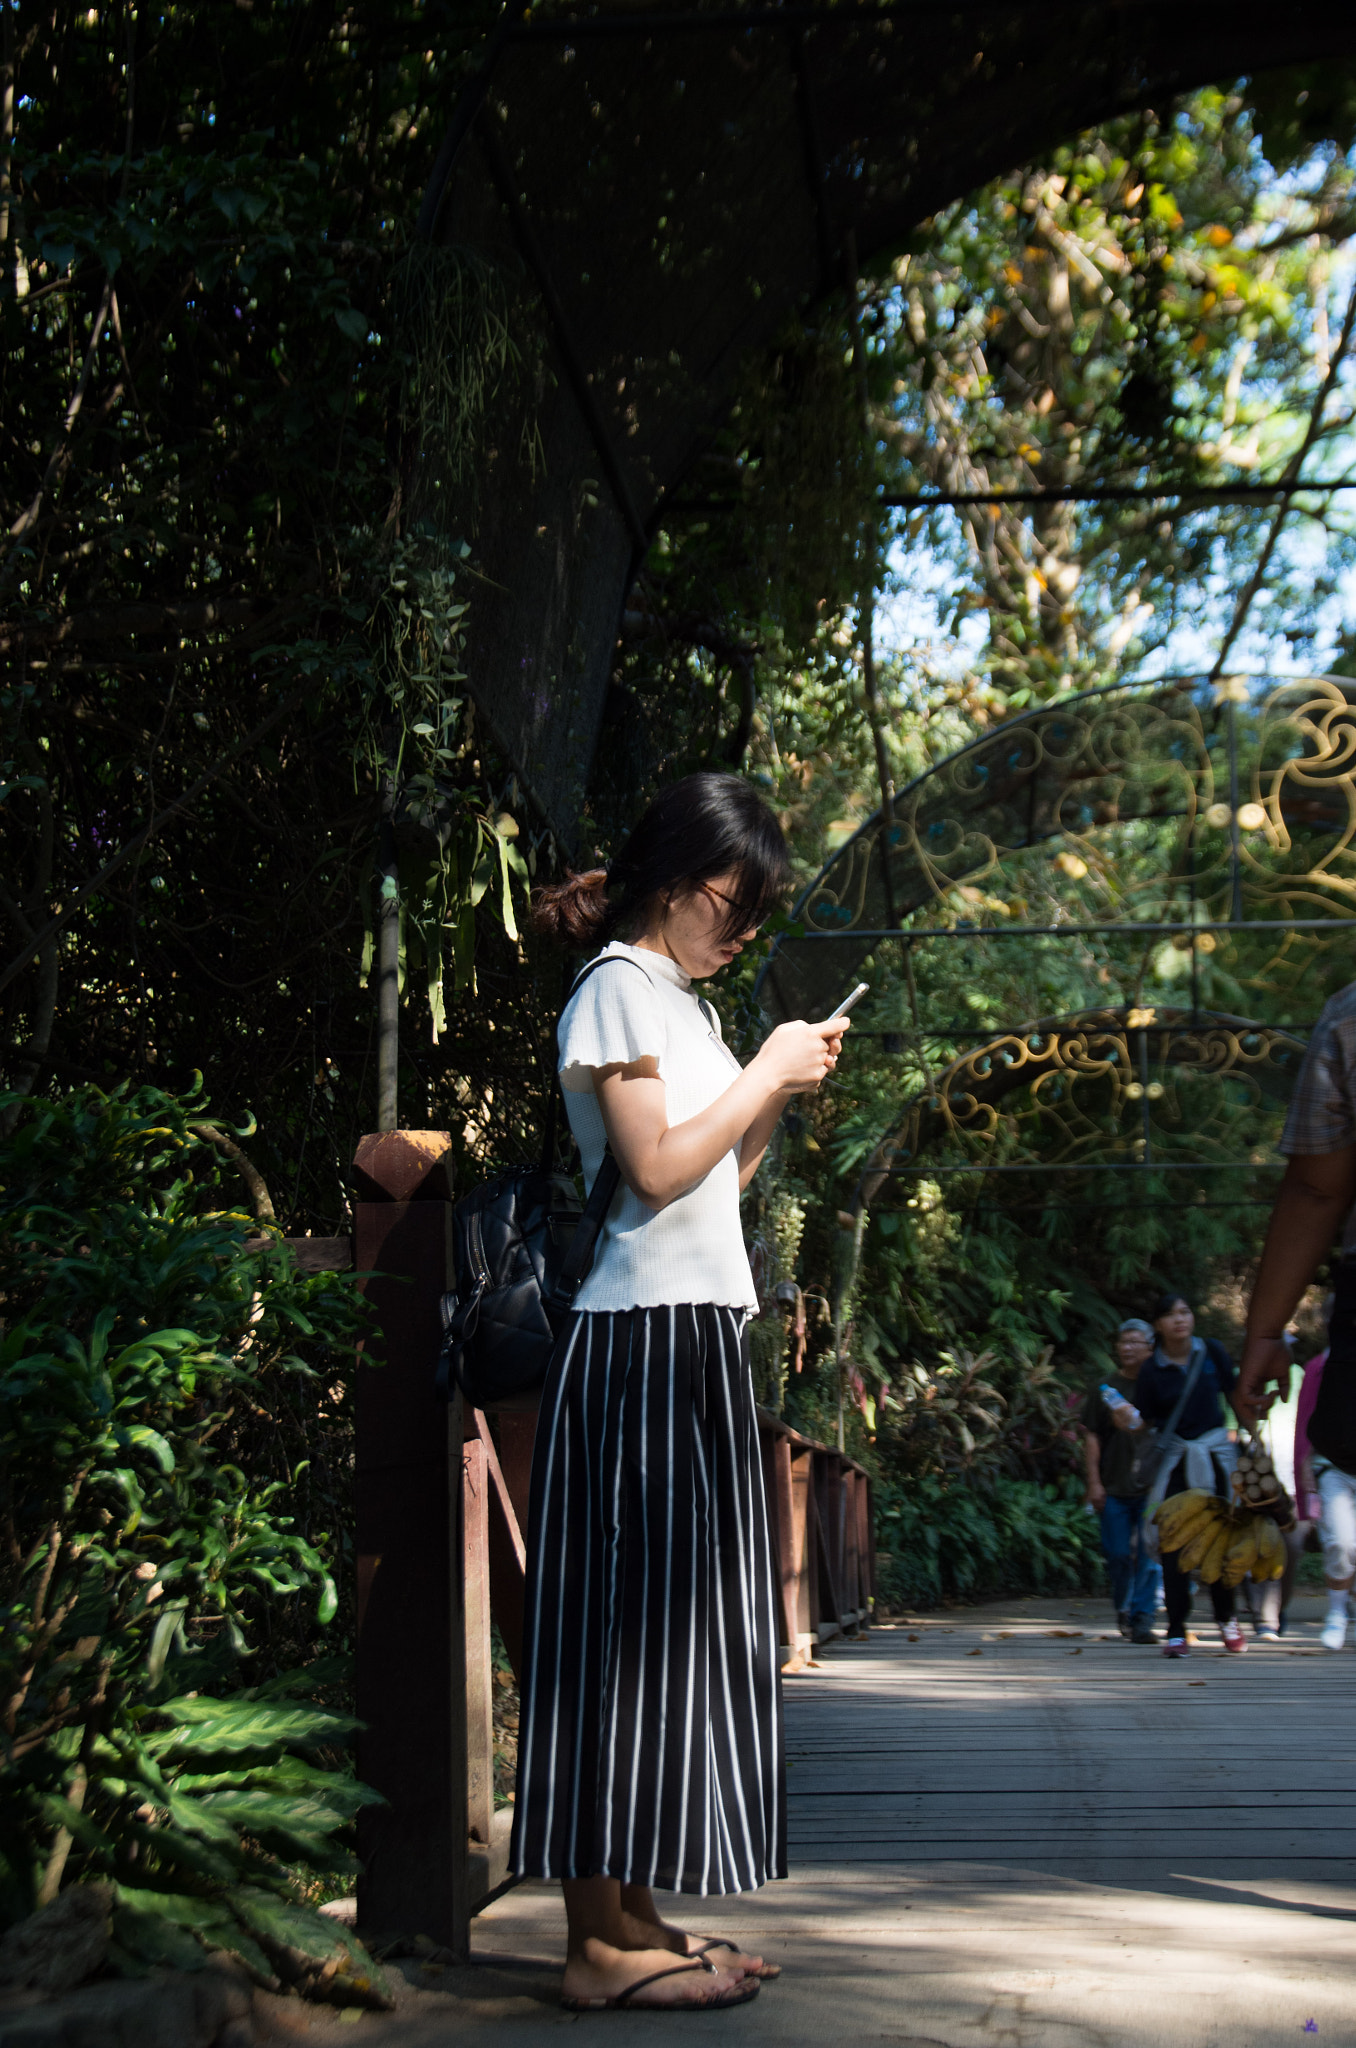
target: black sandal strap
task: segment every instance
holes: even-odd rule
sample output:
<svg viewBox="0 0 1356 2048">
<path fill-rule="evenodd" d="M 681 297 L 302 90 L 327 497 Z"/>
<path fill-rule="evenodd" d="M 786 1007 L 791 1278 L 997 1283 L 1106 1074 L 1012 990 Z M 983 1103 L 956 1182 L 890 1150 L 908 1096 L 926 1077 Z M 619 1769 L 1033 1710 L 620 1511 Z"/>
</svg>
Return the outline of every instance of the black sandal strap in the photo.
<svg viewBox="0 0 1356 2048">
<path fill-rule="evenodd" d="M 616 1996 L 613 2004 L 620 2009 L 628 2006 L 637 1993 L 659 1981 L 681 1974 L 691 1974 L 694 1970 L 709 1974 L 715 1974 L 713 1966 L 700 1960 L 683 1963 L 654 1973 L 638 1981 Z"/>
</svg>

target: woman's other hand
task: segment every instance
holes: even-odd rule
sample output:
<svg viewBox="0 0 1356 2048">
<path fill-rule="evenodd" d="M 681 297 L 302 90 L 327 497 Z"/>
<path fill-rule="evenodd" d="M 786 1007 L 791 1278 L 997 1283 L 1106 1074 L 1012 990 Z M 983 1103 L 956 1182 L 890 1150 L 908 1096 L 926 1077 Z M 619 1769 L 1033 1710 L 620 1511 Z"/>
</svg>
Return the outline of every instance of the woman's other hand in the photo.
<svg viewBox="0 0 1356 2048">
<path fill-rule="evenodd" d="M 763 1068 L 773 1091 L 787 1096 L 806 1090 L 816 1089 L 837 1064 L 844 1032 L 850 1027 L 850 1018 L 837 1017 L 814 1023 L 795 1021 L 782 1024 L 771 1033 L 756 1056 L 755 1063 Z"/>
<path fill-rule="evenodd" d="M 1085 1497 L 1086 1504 L 1099 1513 L 1106 1504 L 1107 1496 L 1105 1488 L 1099 1480 L 1089 1483 Z"/>
</svg>

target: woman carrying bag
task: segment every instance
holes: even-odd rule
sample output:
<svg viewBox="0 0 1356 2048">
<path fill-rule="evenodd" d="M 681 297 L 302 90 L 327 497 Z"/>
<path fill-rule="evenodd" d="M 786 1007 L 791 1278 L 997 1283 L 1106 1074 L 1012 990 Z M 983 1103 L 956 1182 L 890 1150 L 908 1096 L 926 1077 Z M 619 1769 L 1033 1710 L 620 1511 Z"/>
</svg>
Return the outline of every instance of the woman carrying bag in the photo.
<svg viewBox="0 0 1356 2048">
<path fill-rule="evenodd" d="M 1227 1352 L 1214 1340 L 1194 1336 L 1194 1313 L 1181 1295 L 1168 1292 L 1153 1305 L 1153 1325 L 1158 1339 L 1153 1355 L 1140 1369 L 1136 1390 L 1137 1404 L 1146 1424 L 1159 1432 L 1160 1462 L 1145 1508 L 1145 1529 L 1151 1527 L 1155 1509 L 1165 1497 L 1196 1487 L 1228 1497 L 1237 1451 L 1225 1421 L 1224 1398 L 1236 1383 L 1236 1369 Z M 1178 1658 L 1187 1656 L 1186 1627 L 1191 1609 L 1191 1578 L 1180 1570 L 1174 1552 L 1161 1553 L 1167 1622 L 1164 1656 Z M 1208 1587 L 1226 1651 L 1242 1653 L 1247 1640 L 1235 1616 L 1235 1591 L 1217 1581 Z"/>
<path fill-rule="evenodd" d="M 511 1865 L 516 1875 L 562 1880 L 570 1929 L 562 1999 L 567 2007 L 697 2008 L 746 2002 L 775 1971 L 726 1944 L 687 1934 L 662 1921 L 650 1888 L 704 1894 L 737 1892 L 785 1875 L 784 1763 L 773 1576 L 745 1322 L 757 1305 L 740 1226 L 739 1201 L 791 1096 L 816 1087 L 835 1066 L 846 1019 L 780 1025 L 742 1070 L 695 986 L 731 962 L 784 893 L 789 863 L 778 823 L 749 786 L 731 775 L 697 774 L 660 793 L 612 865 L 538 892 L 537 928 L 581 951 L 603 945 L 602 960 L 569 1000 L 558 1027 L 559 1078 L 590 1186 L 609 1146 L 622 1175 L 590 1268 L 560 1333 L 540 1403 L 531 1486 L 519 1760 Z"/>
</svg>

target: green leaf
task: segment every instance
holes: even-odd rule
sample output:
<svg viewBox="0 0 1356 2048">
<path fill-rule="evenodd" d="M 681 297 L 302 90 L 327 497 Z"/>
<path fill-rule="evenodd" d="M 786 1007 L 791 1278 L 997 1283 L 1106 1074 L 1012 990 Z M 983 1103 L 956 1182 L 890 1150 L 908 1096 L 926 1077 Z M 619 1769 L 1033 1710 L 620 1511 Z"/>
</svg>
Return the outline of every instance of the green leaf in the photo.
<svg viewBox="0 0 1356 2048">
<path fill-rule="evenodd" d="M 369 329 L 369 322 L 366 315 L 352 306 L 336 309 L 334 315 L 335 323 L 346 338 L 355 343 L 362 344 L 367 340 Z"/>
<path fill-rule="evenodd" d="M 164 1759 L 180 1754 L 209 1755 L 296 1748 L 311 1749 L 345 1742 L 359 1725 L 355 1717 L 311 1706 L 285 1706 L 251 1702 L 225 1702 L 204 1698 L 184 1698 L 167 1703 L 156 1711 L 178 1725 L 147 1736 L 146 1747 L 152 1755 Z"/>
<path fill-rule="evenodd" d="M 152 1688 L 159 1684 L 171 1646 L 177 1637 L 182 1638 L 183 1621 L 189 1606 L 187 1598 L 167 1603 L 161 1612 L 154 1631 L 146 1662 L 147 1676 Z"/>
<path fill-rule="evenodd" d="M 113 1932 L 122 1948 L 138 1960 L 151 1965 L 196 1972 L 206 1966 L 208 1960 L 204 1947 L 193 1933 L 160 1914 L 141 1912 L 125 1905 L 118 1905 L 113 1916 Z"/>
<path fill-rule="evenodd" d="M 270 1952 L 278 1956 L 287 1974 L 304 1981 L 308 1978 L 332 2001 L 340 1991 L 351 2001 L 389 2010 L 392 2002 L 384 1973 L 357 1941 L 331 1919 L 253 1887 L 239 1886 L 232 1899 L 242 1919 Z"/>
<path fill-rule="evenodd" d="M 519 936 L 514 916 L 511 892 L 511 871 L 508 857 L 510 844 L 502 837 L 496 836 L 499 859 L 501 886 L 501 896 L 500 915 L 508 938 L 516 944 Z"/>
<path fill-rule="evenodd" d="M 174 1471 L 176 1462 L 174 1451 L 165 1437 L 158 1432 L 144 1425 L 137 1425 L 127 1430 L 126 1434 L 129 1442 L 137 1447 L 150 1450 L 162 1473 L 168 1475 Z"/>
</svg>

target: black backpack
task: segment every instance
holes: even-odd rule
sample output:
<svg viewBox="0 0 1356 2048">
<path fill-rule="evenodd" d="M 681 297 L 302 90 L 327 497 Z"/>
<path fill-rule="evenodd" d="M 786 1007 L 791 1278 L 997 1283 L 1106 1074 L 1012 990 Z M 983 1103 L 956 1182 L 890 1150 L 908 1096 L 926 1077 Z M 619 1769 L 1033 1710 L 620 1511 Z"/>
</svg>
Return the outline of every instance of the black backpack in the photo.
<svg viewBox="0 0 1356 2048">
<path fill-rule="evenodd" d="M 586 1206 L 581 1204 L 572 1176 L 553 1169 L 554 1129 L 559 1083 L 554 1077 L 544 1158 L 538 1167 L 513 1169 L 469 1192 L 453 1209 L 453 1261 L 456 1286 L 441 1298 L 443 1341 L 437 1368 L 437 1389 L 449 1400 L 457 1387 L 476 1408 L 533 1407 L 544 1383 L 556 1336 L 592 1263 L 597 1240 L 620 1181 L 620 1170 L 610 1150 L 606 1150 Z M 571 996 L 603 961 L 627 957 L 607 954 L 588 964 L 574 982 Z"/>
</svg>

